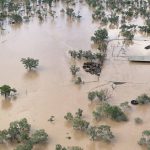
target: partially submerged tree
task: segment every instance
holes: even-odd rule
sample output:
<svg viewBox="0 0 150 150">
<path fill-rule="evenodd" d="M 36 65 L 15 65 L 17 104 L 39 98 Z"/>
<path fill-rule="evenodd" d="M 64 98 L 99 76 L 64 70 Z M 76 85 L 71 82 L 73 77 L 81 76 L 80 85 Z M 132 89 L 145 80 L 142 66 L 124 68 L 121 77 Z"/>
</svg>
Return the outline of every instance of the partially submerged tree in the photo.
<svg viewBox="0 0 150 150">
<path fill-rule="evenodd" d="M 134 120 L 136 124 L 142 124 L 143 122 L 144 121 L 140 118 L 138 117 L 137 116 Z"/>
<path fill-rule="evenodd" d="M 76 65 L 72 65 L 70 68 L 70 70 L 73 76 L 75 76 L 77 73 L 78 71 L 79 73 L 80 69 L 79 67 L 76 67 Z"/>
<path fill-rule="evenodd" d="M 13 20 L 11 21 L 14 21 L 14 23 L 21 23 L 23 21 L 22 16 L 21 16 L 17 14 L 13 14 L 9 17 Z"/>
<path fill-rule="evenodd" d="M 0 91 L 1 95 L 3 95 L 6 99 L 9 95 L 10 97 L 11 92 L 16 93 L 18 91 L 16 89 L 12 88 L 8 85 L 4 85 L 0 87 Z"/>
<path fill-rule="evenodd" d="M 120 107 L 123 108 L 121 109 L 125 111 L 131 109 L 131 105 L 130 107 L 129 102 L 126 101 L 122 103 L 121 102 Z"/>
<path fill-rule="evenodd" d="M 63 147 L 62 145 L 58 144 L 57 143 L 55 150 L 83 150 L 81 147 L 77 146 Z"/>
<path fill-rule="evenodd" d="M 11 122 L 9 127 L 8 130 L 4 130 L 0 131 L 0 143 L 4 143 L 6 144 L 8 142 L 12 143 L 12 144 L 17 142 L 20 143 L 15 150 L 32 150 L 32 149 L 35 144 L 39 144 L 44 143 L 48 140 L 48 134 L 43 130 L 37 130 L 33 133 L 31 135 L 31 125 L 28 123 L 26 118 L 24 118 L 19 121 L 17 121 Z"/>
<path fill-rule="evenodd" d="M 88 130 L 88 134 L 93 141 L 96 140 L 104 140 L 106 142 L 110 142 L 114 137 L 114 136 L 111 131 L 110 128 L 111 127 L 106 125 L 102 125 L 97 127 L 95 126 L 91 126 Z"/>
<path fill-rule="evenodd" d="M 39 64 L 39 60 L 38 59 L 34 59 L 29 57 L 27 58 L 22 58 L 21 61 L 24 65 L 24 67 L 30 71 L 31 70 L 37 68 L 37 67 Z"/>
<path fill-rule="evenodd" d="M 84 82 L 81 77 L 76 77 L 75 82 L 75 84 L 80 85 L 80 84 L 84 84 Z"/>
<path fill-rule="evenodd" d="M 119 106 L 111 106 L 111 105 L 107 103 L 103 103 L 101 106 L 97 107 L 95 111 L 93 111 L 93 116 L 95 120 L 100 120 L 105 118 L 109 118 L 115 121 L 127 121 L 128 119 L 124 112 L 123 112 Z"/>
<path fill-rule="evenodd" d="M 110 97 L 110 95 L 107 89 L 103 89 L 99 91 L 92 91 L 88 93 L 88 98 L 90 101 L 97 100 L 100 102 L 104 102 L 108 100 Z"/>
<path fill-rule="evenodd" d="M 45 131 L 46 130 L 40 129 L 42 130 L 36 130 L 35 133 L 32 134 L 31 139 L 32 143 L 35 144 L 43 143 L 47 141 L 48 135 Z"/>
<path fill-rule="evenodd" d="M 114 137 L 114 136 L 111 131 L 109 126 L 105 125 L 101 125 L 97 127 L 95 126 L 90 126 L 90 123 L 83 119 L 82 116 L 82 110 L 80 109 L 77 110 L 79 111 L 75 113 L 75 116 L 73 116 L 70 112 L 68 113 L 67 114 L 64 118 L 72 124 L 72 127 L 76 130 L 82 131 L 83 132 L 87 134 L 90 138 L 90 139 L 95 140 L 104 140 L 106 142 L 110 142 Z M 59 149 L 60 148 L 63 148 L 59 145 L 56 147 L 59 148 L 56 150 L 60 150 Z M 62 150 L 64 149 L 60 149 L 61 150 Z"/>
<path fill-rule="evenodd" d="M 145 104 L 149 104 L 150 102 L 150 98 L 147 94 L 143 94 L 139 96 L 138 96 L 136 100 L 137 100 L 138 104 L 144 105 Z"/>
<path fill-rule="evenodd" d="M 146 146 L 147 148 L 147 150 L 149 150 L 150 148 L 150 130 L 146 130 L 142 132 L 142 136 L 138 142 L 138 144 L 142 146 Z"/>
<path fill-rule="evenodd" d="M 94 36 L 91 37 L 91 40 L 95 43 L 97 44 L 105 41 L 108 39 L 108 33 L 106 29 L 100 29 L 96 31 L 95 30 Z"/>
</svg>

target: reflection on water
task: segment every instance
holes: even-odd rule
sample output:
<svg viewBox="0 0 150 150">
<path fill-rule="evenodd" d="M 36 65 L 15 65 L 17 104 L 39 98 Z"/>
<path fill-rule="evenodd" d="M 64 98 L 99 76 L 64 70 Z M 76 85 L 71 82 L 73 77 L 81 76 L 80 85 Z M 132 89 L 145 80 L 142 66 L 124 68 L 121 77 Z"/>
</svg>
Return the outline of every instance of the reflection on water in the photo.
<svg viewBox="0 0 150 150">
<path fill-rule="evenodd" d="M 11 99 L 3 99 L 1 102 L 1 108 L 7 110 L 5 109 L 9 109 L 13 106 L 12 105 Z"/>
<path fill-rule="evenodd" d="M 37 78 L 39 75 L 38 71 L 36 70 L 29 70 L 31 71 L 27 71 L 24 76 L 25 79 L 29 79 L 33 80 Z"/>
</svg>

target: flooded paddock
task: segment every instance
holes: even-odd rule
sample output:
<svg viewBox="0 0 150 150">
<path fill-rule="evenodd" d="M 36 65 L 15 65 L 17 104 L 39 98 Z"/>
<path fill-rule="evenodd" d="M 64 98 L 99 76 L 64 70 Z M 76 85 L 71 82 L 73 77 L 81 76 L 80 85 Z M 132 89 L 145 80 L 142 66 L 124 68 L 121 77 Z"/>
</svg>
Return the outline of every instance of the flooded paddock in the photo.
<svg viewBox="0 0 150 150">
<path fill-rule="evenodd" d="M 150 119 L 150 106 L 132 106 L 132 108 L 128 115 L 129 117 L 129 121 L 124 123 L 118 123 L 108 120 L 102 121 L 96 124 L 105 124 L 110 125 L 115 137 L 114 141 L 111 143 L 97 142 L 90 141 L 86 135 L 78 131 L 74 131 L 70 125 L 65 121 L 64 116 L 67 112 L 76 112 L 78 108 L 84 109 L 84 117 L 93 124 L 95 124 L 92 118 L 92 113 L 94 106 L 88 101 L 87 94 L 90 90 L 98 90 L 102 88 L 108 88 L 112 96 L 110 103 L 115 104 L 119 104 L 125 101 L 129 101 L 136 98 L 140 94 L 150 92 L 150 74 L 149 63 L 134 63 L 128 62 L 127 57 L 129 54 L 133 54 L 139 44 L 145 44 L 137 42 L 133 45 L 126 47 L 125 52 L 120 51 L 119 45 L 123 41 L 113 41 L 109 43 L 106 60 L 99 80 L 97 76 L 87 74 L 81 69 L 81 75 L 86 83 L 80 86 L 76 85 L 72 82 L 72 76 L 69 69 L 71 61 L 67 50 L 74 49 L 80 49 L 87 50 L 94 49 L 93 45 L 90 39 L 94 32 L 99 27 L 98 23 L 93 23 L 91 16 L 91 10 L 86 4 L 77 6 L 76 9 L 81 11 L 82 19 L 73 21 L 64 16 L 59 14 L 62 7 L 62 3 L 58 3 L 55 7 L 58 17 L 54 20 L 48 16 L 45 22 L 40 23 L 37 18 L 33 18 L 29 23 L 25 23 L 19 26 L 15 25 L 7 26 L 7 29 L 3 31 L 0 36 L 0 85 L 7 84 L 17 89 L 18 93 L 17 97 L 9 101 L 0 96 L 0 129 L 6 129 L 11 121 L 17 120 L 26 117 L 31 124 L 33 129 L 45 129 L 49 136 L 49 143 L 44 146 L 36 146 L 34 150 L 54 150 L 56 144 L 61 144 L 67 146 L 71 146 L 75 145 L 80 146 L 86 150 L 124 150 L 128 149 L 141 150 L 141 148 L 137 143 L 143 130 L 149 129 Z M 39 59 L 39 68 L 35 71 L 27 72 L 24 68 L 20 61 L 20 59 L 28 56 Z M 13 150 L 13 145 L 0 145 L 0 150 Z M 133 119 L 137 117 L 143 118 L 143 125 L 136 125 Z M 119 85 L 112 88 L 113 81 L 126 82 L 125 84 Z M 110 30 L 109 37 L 116 38 L 114 36 L 117 31 L 115 30 Z M 54 123 L 50 123 L 48 120 L 51 115 L 55 115 L 55 119 Z M 70 140 L 66 138 L 68 135 L 72 137 Z"/>
</svg>

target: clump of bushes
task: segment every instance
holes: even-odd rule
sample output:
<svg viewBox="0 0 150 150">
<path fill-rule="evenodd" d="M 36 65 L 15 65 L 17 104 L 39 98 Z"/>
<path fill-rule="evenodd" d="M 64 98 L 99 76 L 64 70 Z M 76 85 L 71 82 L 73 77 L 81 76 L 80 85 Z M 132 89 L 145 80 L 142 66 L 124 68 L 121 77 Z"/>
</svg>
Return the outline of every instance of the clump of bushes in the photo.
<svg viewBox="0 0 150 150">
<path fill-rule="evenodd" d="M 77 73 L 78 72 L 80 71 L 80 68 L 75 65 L 71 65 L 70 70 L 73 76 L 75 76 Z"/>
<path fill-rule="evenodd" d="M 147 150 L 149 150 L 150 148 L 150 141 L 149 143 L 150 139 L 150 130 L 146 130 L 142 132 L 142 136 L 138 142 L 138 144 L 142 146 L 146 146 L 147 148 Z"/>
<path fill-rule="evenodd" d="M 95 43 L 97 44 L 105 41 L 108 39 L 108 33 L 106 29 L 97 29 L 99 30 L 95 31 L 94 36 L 91 37 L 91 40 Z"/>
<path fill-rule="evenodd" d="M 131 109 L 131 106 L 130 106 L 128 101 L 126 101 L 122 103 L 121 102 L 120 107 L 123 108 L 121 109 L 125 111 Z"/>
<path fill-rule="evenodd" d="M 72 114 L 73 113 L 68 112 L 64 118 L 71 123 L 73 127 L 75 130 L 79 130 L 85 133 L 89 136 L 91 140 L 102 140 L 106 142 L 110 142 L 114 137 L 114 136 L 111 131 L 110 128 L 110 126 L 105 125 L 95 126 L 91 126 L 90 123 L 83 119 L 82 114 L 83 111 L 80 109 L 79 108 L 77 114 L 76 112 L 74 117 Z"/>
<path fill-rule="evenodd" d="M 137 101 L 140 105 L 149 104 L 150 102 L 150 98 L 147 94 L 143 94 L 139 96 L 138 96 L 136 100 L 137 100 Z"/>
<path fill-rule="evenodd" d="M 142 124 L 143 122 L 143 120 L 141 118 L 137 117 L 136 116 L 135 120 L 134 120 L 136 124 Z"/>
<path fill-rule="evenodd" d="M 128 119 L 124 112 L 122 110 L 119 106 L 111 106 L 111 105 L 107 103 L 103 103 L 101 106 L 97 107 L 95 111 L 93 111 L 93 116 L 95 120 L 100 120 L 104 118 L 109 118 L 115 121 L 119 121 L 117 122 L 123 121 L 127 121 Z"/>
<path fill-rule="evenodd" d="M 9 17 L 16 23 L 21 23 L 23 20 L 21 16 L 17 14 L 13 14 Z"/>
<path fill-rule="evenodd" d="M 19 121 L 17 121 L 11 122 L 9 128 L 6 130 L 4 130 L 0 131 L 0 143 L 12 143 L 12 144 L 17 142 L 20 143 L 15 150 L 32 150 L 34 145 L 37 144 L 41 144 L 47 142 L 48 138 L 48 134 L 42 129 L 41 130 L 37 130 L 33 133 L 31 135 L 31 125 L 29 124 L 28 123 L 26 118 L 24 118 Z"/>
<path fill-rule="evenodd" d="M 5 99 L 11 95 L 12 92 L 14 94 L 18 91 L 14 88 L 12 88 L 8 85 L 4 85 L 0 87 L 0 91 L 1 95 L 5 97 Z"/>
<path fill-rule="evenodd" d="M 98 100 L 99 102 L 103 102 L 108 100 L 110 97 L 110 95 L 107 89 L 103 89 L 99 91 L 92 91 L 88 93 L 88 98 L 91 102 L 95 100 Z"/>
<path fill-rule="evenodd" d="M 83 110 L 79 109 L 78 110 L 75 114 L 75 116 L 71 115 L 73 114 L 69 112 L 65 115 L 67 116 L 64 116 L 65 119 L 71 122 L 72 125 L 75 130 L 86 131 L 89 125 L 89 122 L 88 122 L 82 118 L 82 114 Z"/>
<path fill-rule="evenodd" d="M 67 148 L 62 146 L 63 145 L 57 144 L 55 150 L 84 150 L 82 148 L 78 146 L 74 146 L 68 147 Z"/>
<path fill-rule="evenodd" d="M 76 77 L 75 82 L 75 84 L 80 85 L 80 84 L 84 84 L 84 82 L 81 77 Z"/>
<path fill-rule="evenodd" d="M 80 50 L 78 51 L 73 50 L 69 50 L 69 53 L 72 58 L 81 60 L 82 59 L 88 60 L 91 61 L 97 60 L 101 60 L 105 57 L 105 53 L 101 53 L 103 52 L 99 53 L 101 52 L 93 53 L 89 50 L 87 51 Z"/>
</svg>

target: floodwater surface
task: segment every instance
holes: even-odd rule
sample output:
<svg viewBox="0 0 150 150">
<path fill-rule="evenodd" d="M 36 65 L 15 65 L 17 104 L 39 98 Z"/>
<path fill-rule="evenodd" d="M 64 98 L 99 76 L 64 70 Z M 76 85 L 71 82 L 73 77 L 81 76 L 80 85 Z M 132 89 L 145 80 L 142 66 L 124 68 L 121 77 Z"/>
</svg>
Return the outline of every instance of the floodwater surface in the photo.
<svg viewBox="0 0 150 150">
<path fill-rule="evenodd" d="M 68 54 L 68 50 L 78 49 L 88 50 L 93 48 L 90 39 L 94 32 L 98 28 L 98 24 L 92 22 L 91 11 L 86 5 L 82 5 L 78 6 L 83 17 L 79 20 L 72 21 L 65 16 L 59 15 L 61 6 L 59 2 L 55 8 L 58 16 L 54 21 L 49 17 L 41 24 L 38 19 L 33 18 L 31 22 L 20 26 L 12 25 L 0 35 L 0 85 L 7 84 L 17 89 L 18 93 L 17 98 L 10 101 L 0 97 L 0 130 L 8 128 L 10 122 L 16 120 L 26 117 L 31 125 L 33 129 L 45 129 L 49 136 L 49 143 L 45 146 L 39 147 L 35 147 L 35 150 L 54 150 L 57 143 L 66 146 L 80 146 L 86 150 L 128 150 L 141 150 L 141 147 L 137 143 L 143 130 L 149 129 L 150 119 L 150 106 L 132 106 L 132 108 L 129 112 L 129 122 L 123 123 L 118 123 L 108 120 L 100 122 L 96 125 L 105 124 L 110 125 L 115 137 L 114 141 L 111 143 L 97 142 L 90 141 L 86 135 L 72 129 L 70 125 L 65 122 L 64 115 L 68 112 L 75 113 L 79 107 L 84 110 L 84 117 L 93 124 L 92 115 L 93 105 L 88 101 L 87 94 L 90 90 L 98 90 L 102 88 L 109 88 L 112 97 L 109 103 L 118 104 L 125 101 L 129 101 L 136 98 L 140 94 L 150 92 L 150 64 L 146 63 L 131 63 L 127 61 L 127 57 L 133 49 L 135 51 L 138 46 L 137 42 L 136 46 L 126 47 L 125 51 L 122 51 L 118 48 L 119 42 L 115 41 L 109 43 L 108 55 L 99 81 L 97 77 L 87 74 L 82 69 L 80 74 L 82 78 L 86 83 L 80 86 L 76 85 L 72 82 L 73 79 L 69 69 L 71 62 L 70 58 Z M 32 57 L 39 59 L 40 64 L 37 71 L 27 72 L 21 63 L 20 58 Z M 135 117 L 139 117 L 143 118 L 143 125 L 137 125 L 133 122 Z M 11 150 L 14 148 L 9 145 L 1 145 L 0 150 Z M 125 84 L 119 85 L 112 88 L 113 81 L 126 82 Z M 47 122 L 51 115 L 55 115 L 55 119 L 54 123 Z M 66 138 L 68 135 L 73 137 L 69 140 Z"/>
</svg>

